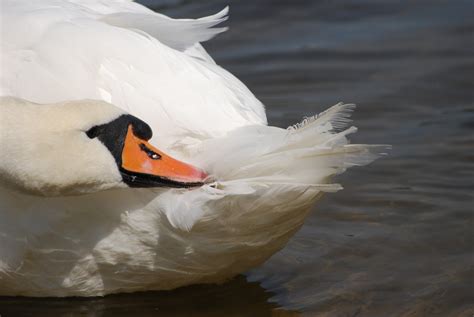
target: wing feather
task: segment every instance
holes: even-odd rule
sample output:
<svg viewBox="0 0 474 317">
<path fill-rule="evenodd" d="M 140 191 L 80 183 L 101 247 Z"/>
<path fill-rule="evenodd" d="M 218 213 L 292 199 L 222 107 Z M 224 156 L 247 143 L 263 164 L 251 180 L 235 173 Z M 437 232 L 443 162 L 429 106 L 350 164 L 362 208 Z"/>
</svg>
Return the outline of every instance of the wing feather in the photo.
<svg viewBox="0 0 474 317">
<path fill-rule="evenodd" d="M 158 13 L 151 11 L 146 13 L 124 12 L 120 12 L 106 15 L 100 18 L 100 20 L 117 27 L 140 30 L 154 37 L 164 44 L 179 51 L 183 51 L 193 46 L 197 43 L 203 42 L 209 40 L 218 34 L 227 30 L 226 27 L 213 28 L 217 25 L 227 20 L 229 10 L 226 6 L 223 10 L 213 15 L 197 19 L 173 19 Z"/>
</svg>

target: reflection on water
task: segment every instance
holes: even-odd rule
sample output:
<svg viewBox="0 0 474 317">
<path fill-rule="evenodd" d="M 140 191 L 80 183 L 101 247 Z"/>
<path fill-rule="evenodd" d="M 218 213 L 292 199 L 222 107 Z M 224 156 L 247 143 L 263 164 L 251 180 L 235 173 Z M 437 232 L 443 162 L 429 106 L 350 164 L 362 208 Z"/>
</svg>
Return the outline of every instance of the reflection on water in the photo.
<svg viewBox="0 0 474 317">
<path fill-rule="evenodd" d="M 62 299 L 54 298 L 47 299 L 0 297 L 0 313 L 2 317 L 9 316 L 28 316 L 43 317 L 57 316 L 61 317 L 72 316 L 116 317 L 123 316 L 206 316 L 298 316 L 296 312 L 279 309 L 276 304 L 271 303 L 267 300 L 273 295 L 255 282 L 247 282 L 244 276 L 239 276 L 222 285 L 199 285 L 181 288 L 177 290 L 171 291 L 111 295 L 102 298 L 98 297 L 89 299 L 85 298 Z"/>
<path fill-rule="evenodd" d="M 297 311 L 310 315 L 339 316 L 472 316 L 474 299 L 472 266 L 474 238 L 472 207 L 474 183 L 474 132 L 474 40 L 473 0 L 446 1 L 442 0 L 399 1 L 391 0 L 281 1 L 277 0 L 247 1 L 208 0 L 204 1 L 142 0 L 172 17 L 199 17 L 218 11 L 230 2 L 231 12 L 230 31 L 205 44 L 216 61 L 242 79 L 265 104 L 271 125 L 287 126 L 340 101 L 353 102 L 359 105 L 353 119 L 360 130 L 353 138 L 355 142 L 393 144 L 393 150 L 389 157 L 363 168 L 353 169 L 338 178 L 346 190 L 325 197 L 287 247 L 260 267 L 226 284 L 219 286 L 195 286 L 174 291 L 112 296 L 98 299 L 50 300 L 0 299 L 0 312 L 28 312 L 35 316 L 66 315 L 140 315 L 247 316 L 290 315 Z"/>
</svg>

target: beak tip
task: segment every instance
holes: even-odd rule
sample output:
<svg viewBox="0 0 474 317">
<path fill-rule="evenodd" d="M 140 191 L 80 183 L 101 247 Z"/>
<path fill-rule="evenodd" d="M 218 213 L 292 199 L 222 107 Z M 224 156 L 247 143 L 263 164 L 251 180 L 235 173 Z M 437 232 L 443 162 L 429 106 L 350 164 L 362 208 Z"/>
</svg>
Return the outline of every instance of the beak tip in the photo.
<svg viewBox="0 0 474 317">
<path fill-rule="evenodd" d="M 205 173 L 204 172 L 205 177 L 203 179 L 203 183 L 206 184 L 212 183 L 216 181 L 215 177 L 209 175 Z"/>
<path fill-rule="evenodd" d="M 196 186 L 202 186 L 202 185 L 210 183 L 214 181 L 212 177 L 208 175 L 205 171 L 201 170 L 200 168 L 192 167 L 193 171 L 193 172 L 188 174 L 189 176 L 184 179 L 180 180 L 176 179 L 178 181 L 182 181 L 189 184 L 196 184 Z"/>
<path fill-rule="evenodd" d="M 211 176 L 209 174 L 202 170 L 199 170 L 198 175 L 196 175 L 198 180 L 202 183 L 205 184 L 209 183 L 213 181 Z"/>
</svg>

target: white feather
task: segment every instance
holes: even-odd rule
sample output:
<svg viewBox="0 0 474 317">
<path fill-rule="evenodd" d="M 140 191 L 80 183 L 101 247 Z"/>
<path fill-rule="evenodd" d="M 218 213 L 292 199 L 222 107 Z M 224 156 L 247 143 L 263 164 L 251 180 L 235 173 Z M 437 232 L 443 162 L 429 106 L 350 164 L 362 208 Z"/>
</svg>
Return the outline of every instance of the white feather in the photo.
<svg viewBox="0 0 474 317">
<path fill-rule="evenodd" d="M 164 44 L 179 51 L 183 51 L 191 47 L 197 43 L 206 41 L 227 30 L 227 27 L 213 28 L 214 26 L 227 20 L 228 6 L 221 11 L 211 16 L 195 19 L 172 19 L 166 16 L 151 11 L 146 13 L 122 12 L 106 15 L 100 18 L 100 20 L 112 25 L 133 30 L 140 30 L 154 37 Z"/>
</svg>

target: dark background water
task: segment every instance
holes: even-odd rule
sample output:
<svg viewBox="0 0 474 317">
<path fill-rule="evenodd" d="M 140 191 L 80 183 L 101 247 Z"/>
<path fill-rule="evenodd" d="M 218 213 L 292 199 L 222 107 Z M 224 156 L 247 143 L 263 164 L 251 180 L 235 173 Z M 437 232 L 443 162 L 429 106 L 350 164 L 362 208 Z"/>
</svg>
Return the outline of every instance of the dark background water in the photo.
<svg viewBox="0 0 474 317">
<path fill-rule="evenodd" d="M 393 1 L 389 0 L 279 1 L 152 1 L 141 1 L 172 17 L 198 17 L 211 14 L 230 4 L 230 30 L 205 45 L 217 62 L 243 80 L 266 106 L 270 125 L 285 127 L 341 101 L 358 103 L 353 123 L 360 128 L 353 142 L 393 144 L 391 155 L 366 167 L 352 169 L 337 179 L 345 186 L 345 191 L 326 196 L 316 207 L 302 228 L 284 249 L 260 267 L 221 286 L 195 286 L 172 291 L 110 296 L 103 298 L 62 300 L 0 299 L 0 312 L 3 316 L 71 316 L 80 315 L 103 316 L 268 316 L 318 315 L 328 316 L 472 316 L 474 312 L 473 244 L 474 133 L 474 1 Z"/>
</svg>

